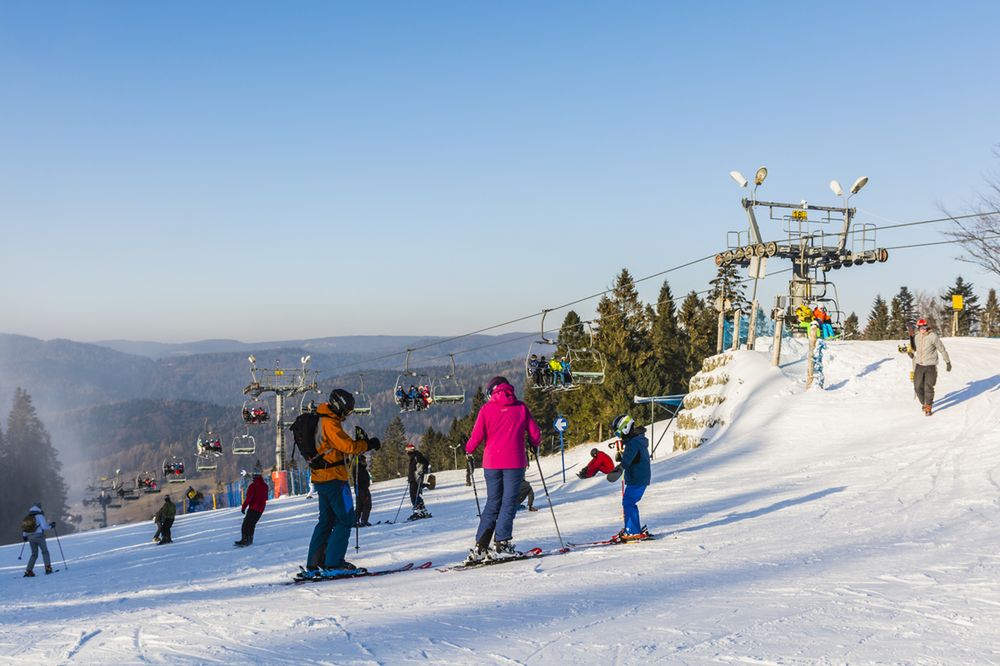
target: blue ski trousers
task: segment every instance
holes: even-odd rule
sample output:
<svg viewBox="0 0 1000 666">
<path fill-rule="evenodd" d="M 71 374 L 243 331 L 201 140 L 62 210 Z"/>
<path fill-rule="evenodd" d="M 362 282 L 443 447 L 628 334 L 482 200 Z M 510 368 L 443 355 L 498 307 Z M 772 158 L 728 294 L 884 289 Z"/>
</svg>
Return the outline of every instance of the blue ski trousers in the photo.
<svg viewBox="0 0 1000 666">
<path fill-rule="evenodd" d="M 512 539 L 513 523 L 518 504 L 517 500 L 525 472 L 524 467 L 514 469 L 483 469 L 487 487 L 487 501 L 482 513 L 476 538 L 477 544 L 484 548 L 489 546 L 491 535 L 498 542 Z"/>
<path fill-rule="evenodd" d="M 351 530 L 355 521 L 354 505 L 349 484 L 345 481 L 335 480 L 327 482 L 316 483 L 315 488 L 318 495 L 319 517 L 311 538 L 306 567 L 338 568 L 343 564 L 347 549 Z M 325 549 L 325 559 L 320 559 Z"/>
<path fill-rule="evenodd" d="M 647 487 L 644 485 L 626 485 L 622 500 L 624 515 L 625 528 L 627 533 L 632 534 L 638 534 L 641 530 L 641 525 L 639 511 L 637 505 L 641 499 Z"/>
</svg>

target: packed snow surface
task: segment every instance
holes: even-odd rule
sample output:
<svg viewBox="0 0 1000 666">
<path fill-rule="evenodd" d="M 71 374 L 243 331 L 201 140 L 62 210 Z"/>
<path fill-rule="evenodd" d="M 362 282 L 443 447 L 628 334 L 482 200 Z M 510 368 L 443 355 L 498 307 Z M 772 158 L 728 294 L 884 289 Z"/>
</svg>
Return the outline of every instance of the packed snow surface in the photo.
<svg viewBox="0 0 1000 666">
<path fill-rule="evenodd" d="M 152 524 L 131 525 L 62 538 L 69 567 L 54 575 L 22 580 L 17 545 L 0 547 L 0 661 L 15 663 L 266 663 L 399 664 L 403 663 L 590 664 L 651 663 L 1000 663 L 1000 340 L 946 339 L 955 371 L 939 375 L 937 413 L 925 418 L 910 389 L 908 360 L 892 342 L 833 342 L 827 354 L 826 390 L 804 390 L 802 360 L 772 369 L 765 353 L 737 352 L 728 369 L 723 425 L 700 450 L 669 455 L 669 433 L 656 452 L 652 484 L 639 507 L 657 541 L 584 550 L 464 572 L 425 571 L 300 586 L 283 585 L 303 562 L 316 513 L 314 500 L 284 498 L 268 505 L 252 548 L 235 549 L 241 515 L 232 509 L 178 517 L 171 545 L 151 544 Z M 424 495 L 434 518 L 410 523 L 383 524 L 361 530 L 360 552 L 351 544 L 348 559 L 369 568 L 433 561 L 436 566 L 458 563 L 471 545 L 477 522 L 475 498 L 460 472 L 439 473 L 439 488 Z M 574 474 L 589 457 L 589 445 L 567 453 L 567 482 L 563 484 L 558 454 L 541 461 L 564 540 L 577 542 L 607 537 L 620 528 L 620 486 L 598 479 L 578 480 Z M 541 512 L 517 514 L 515 539 L 520 548 L 560 545 L 534 463 L 530 475 Z M 404 488 L 400 481 L 374 484 L 374 520 L 392 519 Z"/>
</svg>

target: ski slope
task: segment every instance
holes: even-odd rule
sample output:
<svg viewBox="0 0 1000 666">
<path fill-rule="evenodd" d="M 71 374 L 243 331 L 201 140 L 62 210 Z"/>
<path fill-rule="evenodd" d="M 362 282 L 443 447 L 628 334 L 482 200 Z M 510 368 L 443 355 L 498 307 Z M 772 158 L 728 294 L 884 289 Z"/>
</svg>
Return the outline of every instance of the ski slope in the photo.
<svg viewBox="0 0 1000 666">
<path fill-rule="evenodd" d="M 303 563 L 315 516 L 314 501 L 298 498 L 270 502 L 251 548 L 235 549 L 241 516 L 235 509 L 178 517 L 171 546 L 152 544 L 152 524 L 124 526 L 62 538 L 70 568 L 52 576 L 22 579 L 17 545 L 0 547 L 0 663 L 165 663 L 372 664 L 443 663 L 531 664 L 714 663 L 1000 663 L 1000 340 L 945 339 L 955 370 L 939 377 L 937 414 L 923 417 L 908 384 L 909 359 L 897 353 L 895 342 L 833 342 L 827 353 L 826 390 L 803 390 L 803 361 L 771 369 L 766 353 L 738 352 L 729 367 L 725 425 L 699 450 L 663 456 L 666 440 L 654 461 L 653 482 L 640 505 L 643 519 L 661 538 L 653 542 L 604 547 L 464 572 L 427 571 L 301 586 L 280 585 Z M 347 558 L 370 569 L 410 562 L 457 563 L 470 548 L 477 522 L 475 499 L 461 472 L 439 473 L 439 488 L 424 494 L 433 519 L 363 528 L 359 553 L 352 545 Z M 620 528 L 619 485 L 573 475 L 588 458 L 589 445 L 567 453 L 567 483 L 561 483 L 558 455 L 541 460 L 563 536 L 568 542 L 603 538 Z M 520 548 L 559 546 L 535 466 L 528 477 L 535 488 L 539 513 L 518 513 L 514 537 Z M 375 484 L 373 520 L 392 518 L 404 488 L 400 481 Z"/>
</svg>

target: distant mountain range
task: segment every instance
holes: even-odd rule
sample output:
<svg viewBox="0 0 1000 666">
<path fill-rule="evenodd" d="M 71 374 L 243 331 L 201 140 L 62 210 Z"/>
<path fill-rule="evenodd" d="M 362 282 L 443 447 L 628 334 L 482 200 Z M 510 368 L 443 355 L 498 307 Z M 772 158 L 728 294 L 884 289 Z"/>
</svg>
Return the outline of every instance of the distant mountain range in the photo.
<svg viewBox="0 0 1000 666">
<path fill-rule="evenodd" d="M 245 431 L 238 414 L 245 399 L 242 392 L 251 379 L 247 355 L 254 354 L 260 367 L 298 368 L 301 355 L 311 355 L 309 367 L 319 373 L 320 395 L 309 396 L 320 399 L 336 386 L 359 391 L 361 373 L 375 413 L 359 421 L 371 434 L 379 434 L 398 413 L 391 393 L 403 366 L 404 355 L 369 360 L 435 342 L 435 338 L 398 336 L 360 336 L 251 344 L 224 340 L 177 344 L 119 341 L 92 344 L 60 339 L 45 341 L 24 336 L 0 334 L 0 414 L 7 413 L 16 387 L 27 389 L 61 452 L 71 488 L 79 493 L 88 476 L 112 473 L 119 466 L 126 474 L 155 469 L 166 455 L 181 455 L 193 462 L 194 441 L 207 423 L 228 444 L 235 435 Z M 446 431 L 452 420 L 469 412 L 473 392 L 495 374 L 504 373 L 518 386 L 523 384 L 523 360 L 532 335 L 514 333 L 501 336 L 475 335 L 413 353 L 410 365 L 418 377 L 403 376 L 404 385 L 426 383 L 451 372 L 450 359 L 441 355 L 479 347 L 484 348 L 456 357 L 457 374 L 468 395 L 466 405 L 437 406 L 429 411 L 403 416 L 409 434 L 416 438 L 430 426 Z M 273 426 L 255 428 L 264 465 L 273 465 Z M 246 460 L 226 460 L 218 472 L 231 476 Z M 292 408 L 298 408 L 299 398 L 289 402 Z"/>
</svg>

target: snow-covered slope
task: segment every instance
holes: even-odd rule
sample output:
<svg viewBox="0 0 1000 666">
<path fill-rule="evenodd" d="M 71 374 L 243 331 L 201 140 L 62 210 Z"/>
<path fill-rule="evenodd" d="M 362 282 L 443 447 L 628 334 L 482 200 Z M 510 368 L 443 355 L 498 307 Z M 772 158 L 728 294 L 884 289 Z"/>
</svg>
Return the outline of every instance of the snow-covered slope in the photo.
<svg viewBox="0 0 1000 666">
<path fill-rule="evenodd" d="M 993 663 L 1000 661 L 1000 510 L 1000 340 L 946 339 L 956 368 L 939 379 L 938 413 L 924 417 L 908 386 L 908 359 L 896 352 L 895 343 L 833 343 L 828 353 L 827 390 L 802 391 L 802 362 L 772 369 L 765 354 L 738 352 L 729 364 L 723 424 L 700 449 L 656 458 L 653 484 L 640 505 L 644 521 L 662 538 L 649 543 L 591 549 L 468 572 L 426 571 L 297 587 L 279 585 L 302 563 L 315 515 L 314 503 L 303 498 L 272 502 L 258 527 L 255 547 L 236 550 L 241 515 L 233 509 L 178 518 L 173 545 L 150 544 L 152 525 L 128 526 L 63 538 L 69 568 L 53 576 L 21 579 L 16 545 L 0 548 L 0 661 L 27 663 L 399 663 L 812 663 L 816 662 Z M 409 562 L 457 563 L 471 544 L 476 524 L 475 499 L 459 473 L 443 473 L 427 500 L 434 519 L 362 529 L 360 552 L 348 558 L 369 568 Z M 568 452 L 568 482 L 562 485 L 557 456 L 542 461 L 564 539 L 578 541 L 607 536 L 620 527 L 619 487 L 600 479 L 580 481 L 574 475 L 590 447 Z M 514 536 L 521 547 L 559 545 L 534 466 L 530 475 L 542 512 L 518 514 Z M 375 519 L 392 519 L 404 487 L 397 482 L 374 485 Z"/>
</svg>

